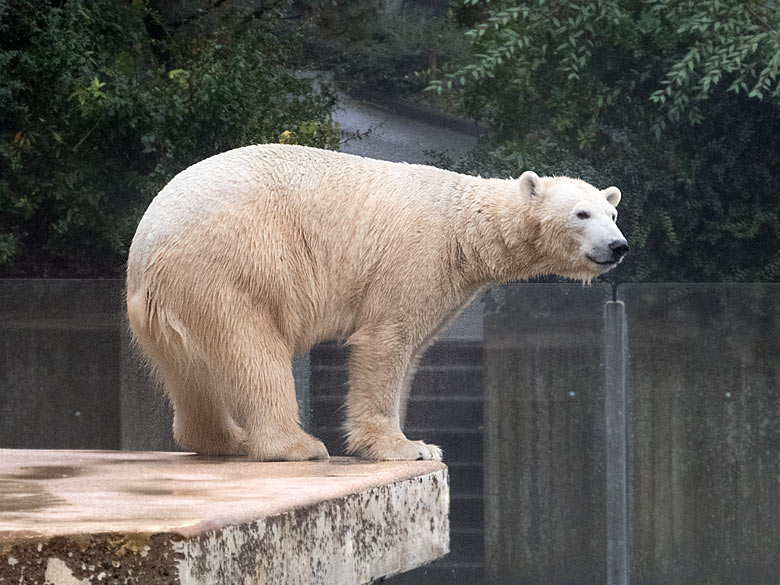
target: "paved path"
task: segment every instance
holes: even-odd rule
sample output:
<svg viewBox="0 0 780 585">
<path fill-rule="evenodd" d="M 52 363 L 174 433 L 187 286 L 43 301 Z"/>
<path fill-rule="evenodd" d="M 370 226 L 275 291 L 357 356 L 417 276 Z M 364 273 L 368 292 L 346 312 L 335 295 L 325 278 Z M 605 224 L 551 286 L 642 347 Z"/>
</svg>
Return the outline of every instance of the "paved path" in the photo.
<svg viewBox="0 0 780 585">
<path fill-rule="evenodd" d="M 392 105 L 392 102 L 385 102 L 381 105 L 372 103 L 367 99 L 361 100 L 342 94 L 339 109 L 334 113 L 334 118 L 343 130 L 350 132 L 370 133 L 362 140 L 351 140 L 342 146 L 341 151 L 391 161 L 417 163 L 425 163 L 430 161 L 425 151 L 441 151 L 454 158 L 466 153 L 475 145 L 477 138 L 476 126 L 470 129 L 466 123 L 448 123 L 444 117 L 427 114 L 423 111 L 415 113 L 415 109 Z"/>
</svg>

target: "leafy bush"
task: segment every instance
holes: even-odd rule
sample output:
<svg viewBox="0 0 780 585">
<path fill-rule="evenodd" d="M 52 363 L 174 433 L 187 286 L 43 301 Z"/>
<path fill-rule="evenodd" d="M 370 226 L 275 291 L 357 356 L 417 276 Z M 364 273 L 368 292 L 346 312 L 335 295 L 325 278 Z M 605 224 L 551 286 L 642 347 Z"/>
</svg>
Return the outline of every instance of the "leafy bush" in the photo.
<svg viewBox="0 0 780 585">
<path fill-rule="evenodd" d="M 780 206 L 774 180 L 780 172 L 780 4 L 767 1 L 644 0 L 630 3 L 611 0 L 513 2 L 461 0 L 457 15 L 468 26 L 470 57 L 428 88 L 433 91 L 457 90 L 465 109 L 492 129 L 478 157 L 466 164 L 516 175 L 527 167 L 577 175 L 600 185 L 617 184 L 625 193 L 620 220 L 634 249 L 627 266 L 609 277 L 633 280 L 764 281 L 780 279 Z"/>
<path fill-rule="evenodd" d="M 283 64 L 297 36 L 280 30 L 280 10 L 271 4 L 259 20 L 243 14 L 214 13 L 171 32 L 144 3 L 88 0 L 0 0 L 0 179 L 0 275 L 113 275 L 121 272 L 128 245 L 141 214 L 152 197 L 176 172 L 212 154 L 249 143 L 278 142 L 283 131 L 296 132 L 296 142 L 332 148 L 339 146 L 330 116 L 335 100 L 327 88 L 314 92 L 311 81 L 294 76 Z"/>
</svg>

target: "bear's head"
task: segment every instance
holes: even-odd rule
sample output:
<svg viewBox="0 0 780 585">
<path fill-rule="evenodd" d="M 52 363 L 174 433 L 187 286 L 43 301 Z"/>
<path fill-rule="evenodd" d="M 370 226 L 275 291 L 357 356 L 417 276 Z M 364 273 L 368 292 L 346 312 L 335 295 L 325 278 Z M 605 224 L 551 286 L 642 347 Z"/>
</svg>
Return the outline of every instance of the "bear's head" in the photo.
<svg viewBox="0 0 780 585">
<path fill-rule="evenodd" d="M 539 273 L 553 273 L 564 277 L 587 281 L 613 268 L 622 261 L 629 248 L 625 238 L 616 224 L 617 213 L 616 208 L 621 198 L 621 191 L 615 186 L 600 190 L 582 180 L 563 177 L 540 177 L 532 171 L 526 171 L 519 179 L 521 195 L 532 219 L 536 252 L 543 266 L 539 267 Z"/>
</svg>

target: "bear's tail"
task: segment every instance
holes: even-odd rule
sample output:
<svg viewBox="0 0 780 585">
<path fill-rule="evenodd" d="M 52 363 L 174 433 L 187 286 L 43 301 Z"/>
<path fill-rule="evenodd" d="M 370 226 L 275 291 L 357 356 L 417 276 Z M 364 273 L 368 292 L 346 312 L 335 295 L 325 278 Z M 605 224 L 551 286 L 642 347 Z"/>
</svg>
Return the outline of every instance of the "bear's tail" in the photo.
<svg viewBox="0 0 780 585">
<path fill-rule="evenodd" d="M 142 286 L 133 291 L 128 291 L 127 302 L 127 311 L 130 328 L 135 343 L 147 359 L 152 368 L 162 374 L 164 378 L 166 373 L 174 375 L 180 379 L 186 379 L 194 363 L 201 354 L 199 348 L 187 331 L 182 321 L 170 310 L 164 304 L 151 288 Z"/>
</svg>

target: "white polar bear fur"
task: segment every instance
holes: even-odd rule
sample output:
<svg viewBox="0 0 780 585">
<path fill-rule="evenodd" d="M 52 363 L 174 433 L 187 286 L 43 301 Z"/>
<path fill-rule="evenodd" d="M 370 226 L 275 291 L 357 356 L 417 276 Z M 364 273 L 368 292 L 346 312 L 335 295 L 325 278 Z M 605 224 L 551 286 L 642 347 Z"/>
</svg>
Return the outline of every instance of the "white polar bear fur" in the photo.
<svg viewBox="0 0 780 585">
<path fill-rule="evenodd" d="M 174 437 L 183 448 L 206 454 L 247 454 L 255 460 L 298 460 L 328 457 L 326 446 L 300 429 L 290 357 L 325 339 L 343 339 L 351 346 L 346 421 L 348 450 L 373 459 L 442 458 L 438 447 L 406 439 L 401 428 L 409 387 L 420 357 L 435 336 L 486 284 L 552 273 L 586 281 L 615 265 L 609 261 L 608 243 L 623 237 L 613 222 L 620 193 L 614 186 L 601 191 L 582 181 L 568 178 L 541 178 L 529 171 L 517 180 L 482 179 L 425 166 L 393 163 L 298 146 L 266 145 L 236 149 L 202 161 L 177 175 L 152 202 L 140 223 L 130 249 L 127 273 L 127 308 L 134 337 L 160 375 L 174 408 Z"/>
</svg>

